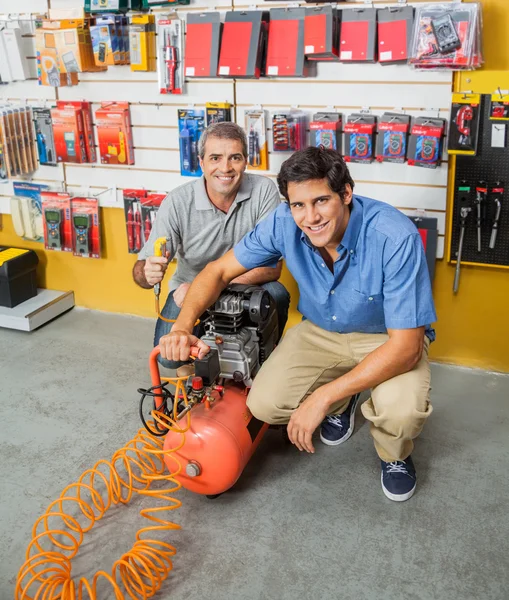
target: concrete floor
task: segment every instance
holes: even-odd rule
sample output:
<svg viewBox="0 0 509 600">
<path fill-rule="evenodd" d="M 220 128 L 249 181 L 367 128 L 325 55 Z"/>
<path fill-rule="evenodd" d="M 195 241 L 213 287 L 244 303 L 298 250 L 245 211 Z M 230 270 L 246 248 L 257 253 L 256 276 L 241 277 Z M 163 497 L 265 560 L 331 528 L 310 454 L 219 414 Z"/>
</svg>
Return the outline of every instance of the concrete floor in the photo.
<svg viewBox="0 0 509 600">
<path fill-rule="evenodd" d="M 509 596 L 509 519 L 508 515 L 509 403 L 509 376 L 438 365 L 433 365 L 433 413 L 413 455 L 418 471 L 418 490 L 409 502 L 398 504 L 384 498 L 379 481 L 379 462 L 359 411 L 355 435 L 343 446 L 332 448 L 318 444 L 315 456 L 306 455 L 282 444 L 278 430 L 270 430 L 234 490 L 213 501 L 185 491 L 177 492 L 184 505 L 172 514 L 183 529 L 167 537 L 178 549 L 173 571 L 157 598 L 177 600 L 334 600 L 507 600 Z M 139 429 L 137 387 L 149 384 L 147 358 L 152 339 L 153 321 L 75 309 L 31 335 L 0 329 L 1 433 L 0 600 L 12 599 L 15 577 L 30 538 L 31 525 L 63 488 L 100 458 L 108 458 Z M 138 497 L 127 507 L 113 508 L 85 539 L 72 571 L 77 576 L 105 568 L 133 545 L 135 531 L 147 523 L 137 512 L 151 501 Z"/>
</svg>

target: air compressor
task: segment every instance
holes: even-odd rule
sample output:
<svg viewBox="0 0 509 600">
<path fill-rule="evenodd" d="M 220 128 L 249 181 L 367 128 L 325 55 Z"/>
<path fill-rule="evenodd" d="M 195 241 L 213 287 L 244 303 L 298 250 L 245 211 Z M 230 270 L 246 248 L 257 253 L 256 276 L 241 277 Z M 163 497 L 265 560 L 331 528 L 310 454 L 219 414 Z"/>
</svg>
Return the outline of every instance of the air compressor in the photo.
<svg viewBox="0 0 509 600">
<path fill-rule="evenodd" d="M 143 403 L 148 396 L 153 397 L 153 408 L 165 414 L 177 422 L 190 411 L 190 426 L 182 446 L 172 454 L 183 466 L 177 480 L 188 490 L 213 498 L 233 487 L 269 426 L 252 415 L 245 402 L 253 379 L 263 363 L 270 355 L 278 342 L 278 322 L 275 302 L 265 289 L 255 285 L 232 284 L 225 289 L 203 318 L 205 333 L 200 339 L 210 347 L 209 353 L 202 359 L 196 359 L 186 374 L 186 404 L 183 397 L 175 397 L 161 380 L 158 361 L 159 347 L 154 348 L 150 356 L 149 363 L 152 385 L 149 390 L 141 389 L 140 416 L 144 425 L 152 435 L 165 436 L 164 449 L 169 450 L 182 444 L 181 436 L 175 431 L 167 431 L 156 423 L 148 424 L 144 416 Z M 173 458 L 167 458 L 167 468 L 171 471 L 174 466 Z"/>
</svg>

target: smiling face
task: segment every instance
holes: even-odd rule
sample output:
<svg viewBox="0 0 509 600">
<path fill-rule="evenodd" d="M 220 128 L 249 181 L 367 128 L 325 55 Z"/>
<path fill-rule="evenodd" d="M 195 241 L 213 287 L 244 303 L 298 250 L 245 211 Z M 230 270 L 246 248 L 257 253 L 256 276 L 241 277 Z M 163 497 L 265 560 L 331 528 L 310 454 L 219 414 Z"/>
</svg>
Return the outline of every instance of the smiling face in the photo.
<svg viewBox="0 0 509 600">
<path fill-rule="evenodd" d="M 324 248 L 330 252 L 335 253 L 337 247 L 341 241 L 349 221 L 350 214 L 349 205 L 352 199 L 352 188 L 346 183 L 346 192 L 343 199 L 336 193 L 331 190 L 326 179 L 314 179 L 298 183 L 290 182 L 288 186 L 289 205 L 294 219 L 297 225 L 307 236 L 312 244 L 318 248 Z"/>
<path fill-rule="evenodd" d="M 200 165 L 203 171 L 206 182 L 208 192 L 212 194 L 227 198 L 231 196 L 235 196 L 241 184 L 243 174 L 247 165 L 247 160 L 242 151 L 242 143 L 238 140 L 224 139 L 211 136 L 207 138 L 205 145 L 204 159 L 200 159 Z"/>
</svg>

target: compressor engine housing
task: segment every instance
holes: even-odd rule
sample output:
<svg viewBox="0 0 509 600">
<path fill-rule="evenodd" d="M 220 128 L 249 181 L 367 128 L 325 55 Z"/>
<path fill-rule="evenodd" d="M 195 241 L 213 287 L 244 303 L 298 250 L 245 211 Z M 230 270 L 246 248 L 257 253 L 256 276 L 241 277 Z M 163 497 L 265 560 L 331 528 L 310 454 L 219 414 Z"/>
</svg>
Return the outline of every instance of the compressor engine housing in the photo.
<svg viewBox="0 0 509 600">
<path fill-rule="evenodd" d="M 275 302 L 268 292 L 258 285 L 232 284 L 225 289 L 212 307 L 207 310 L 208 315 L 205 321 L 205 333 L 201 338 L 211 349 L 211 356 L 200 366 L 201 361 L 196 361 L 196 375 L 202 376 L 206 382 L 218 376 L 251 386 L 252 380 L 262 364 L 272 352 L 278 342 L 278 321 Z M 220 370 L 219 374 L 213 372 L 217 366 L 214 355 L 214 349 L 217 350 Z"/>
</svg>

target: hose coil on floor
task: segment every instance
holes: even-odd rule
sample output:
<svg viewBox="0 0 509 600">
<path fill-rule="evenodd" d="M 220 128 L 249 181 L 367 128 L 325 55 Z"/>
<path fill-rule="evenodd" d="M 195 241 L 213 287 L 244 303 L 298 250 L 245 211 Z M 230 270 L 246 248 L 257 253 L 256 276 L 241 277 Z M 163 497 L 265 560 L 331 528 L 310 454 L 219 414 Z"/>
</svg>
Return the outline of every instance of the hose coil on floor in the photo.
<svg viewBox="0 0 509 600">
<path fill-rule="evenodd" d="M 35 522 L 32 532 L 33 537 L 26 551 L 26 560 L 18 573 L 14 596 L 15 600 L 101 600 L 105 598 L 145 600 L 157 593 L 173 568 L 172 558 L 177 552 L 173 546 L 156 538 L 156 534 L 181 528 L 170 520 L 166 513 L 180 507 L 182 503 L 171 495 L 182 487 L 176 478 L 183 468 L 173 453 L 182 448 L 190 422 L 189 412 L 179 423 L 155 409 L 151 414 L 158 426 L 181 434 L 181 442 L 177 447 L 164 451 L 164 439 L 153 436 L 142 428 L 130 442 L 115 452 L 110 461 L 100 460 L 90 469 L 86 470 L 78 480 L 65 488 L 58 499 L 51 503 L 44 514 Z M 98 571 L 91 581 L 83 576 L 76 583 L 72 578 L 71 561 L 77 554 L 85 534 L 101 519 L 112 505 L 128 504 L 134 493 L 163 501 L 165 505 L 141 510 L 140 514 L 153 524 L 137 531 L 135 544 L 113 564 L 111 572 Z M 175 386 L 175 416 L 177 399 L 182 398 L 187 407 L 187 397 L 184 384 L 186 377 L 168 380 Z M 164 461 L 168 456 L 175 462 L 175 470 L 168 474 Z M 170 486 L 163 489 L 155 489 L 155 483 L 164 481 Z M 105 597 L 103 588 L 110 585 L 110 593 Z M 98 597 L 98 585 L 102 596 Z"/>
</svg>

